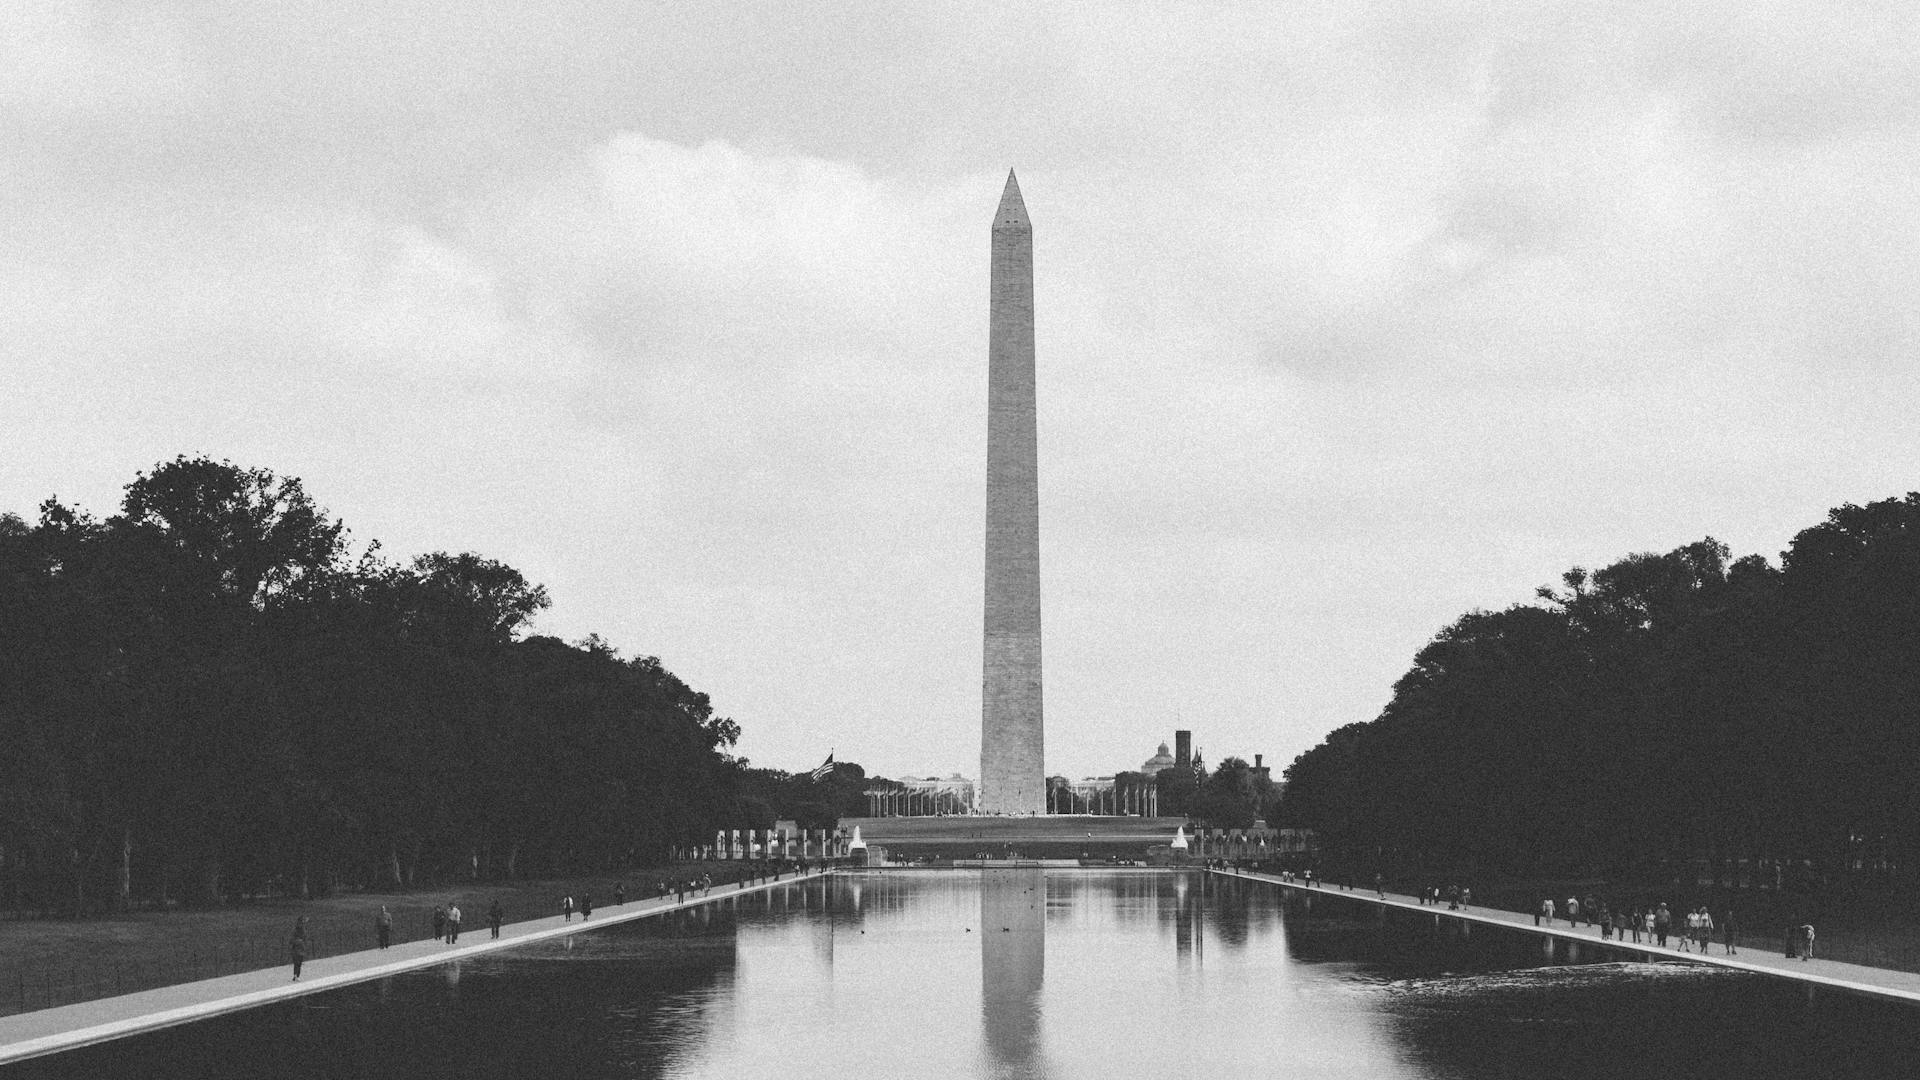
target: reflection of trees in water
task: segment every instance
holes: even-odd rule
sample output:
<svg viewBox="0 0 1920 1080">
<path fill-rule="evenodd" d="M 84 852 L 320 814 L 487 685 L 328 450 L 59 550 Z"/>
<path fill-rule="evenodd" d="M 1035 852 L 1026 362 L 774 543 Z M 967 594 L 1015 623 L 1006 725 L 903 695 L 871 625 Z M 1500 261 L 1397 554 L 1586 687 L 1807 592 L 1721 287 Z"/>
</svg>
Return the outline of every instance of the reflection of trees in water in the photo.
<svg viewBox="0 0 1920 1080">
<path fill-rule="evenodd" d="M 595 929 L 590 932 L 107 1043 L 34 1061 L 32 1075 L 54 1077 L 200 1078 L 329 1077 L 417 1080 L 424 1076 L 476 1078 L 570 1075 L 650 1078 L 664 1075 L 671 1060 L 667 1049 L 699 1045 L 711 1037 L 712 1017 L 703 1013 L 702 1004 L 727 996 L 714 991 L 732 980 L 736 966 L 735 916 L 718 906 L 703 918 L 695 911 Z"/>
<path fill-rule="evenodd" d="M 1618 1077 L 1683 1077 L 1692 1080 L 1794 1080 L 1807 1076 L 1908 1079 L 1920 1047 L 1920 1025 L 1914 1025 L 1911 1007 L 1833 992 L 1808 1000 L 1802 987 L 1764 977 L 1694 965 L 1610 961 L 1404 980 L 1379 987 L 1380 1011 L 1394 1017 L 1389 1029 L 1408 1054 L 1432 1073 L 1472 1080 L 1483 1077 L 1551 1076 L 1573 1080 L 1611 1080 Z"/>
</svg>

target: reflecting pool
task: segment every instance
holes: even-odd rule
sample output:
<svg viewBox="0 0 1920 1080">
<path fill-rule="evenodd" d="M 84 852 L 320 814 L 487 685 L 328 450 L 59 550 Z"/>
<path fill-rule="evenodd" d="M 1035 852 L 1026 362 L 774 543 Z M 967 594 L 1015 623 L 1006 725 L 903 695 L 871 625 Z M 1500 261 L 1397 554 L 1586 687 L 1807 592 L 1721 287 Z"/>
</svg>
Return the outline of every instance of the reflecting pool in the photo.
<svg viewBox="0 0 1920 1080">
<path fill-rule="evenodd" d="M 1721 969 L 1639 961 L 1596 945 L 1546 941 L 1521 932 L 1457 923 L 1426 912 L 1387 911 L 1330 893 L 1300 897 L 1260 883 L 1152 871 L 997 870 L 846 874 L 576 936 L 3 1068 L 0 1077 L 639 1077 L 756 1079 L 764 1077 L 1154 1077 L 1226 1070 L 1233 1075 L 1370 1078 L 1911 1077 L 1920 1073 L 1920 1010 Z"/>
</svg>

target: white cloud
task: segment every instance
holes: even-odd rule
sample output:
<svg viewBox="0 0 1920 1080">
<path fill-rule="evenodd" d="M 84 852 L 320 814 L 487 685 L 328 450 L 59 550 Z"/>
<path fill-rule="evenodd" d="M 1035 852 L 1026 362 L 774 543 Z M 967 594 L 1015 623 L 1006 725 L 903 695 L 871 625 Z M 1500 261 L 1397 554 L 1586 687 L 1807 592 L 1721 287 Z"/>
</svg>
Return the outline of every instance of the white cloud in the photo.
<svg viewBox="0 0 1920 1080">
<path fill-rule="evenodd" d="M 32 0 L 0 14 L 0 499 L 19 511 L 53 491 L 104 512 L 133 471 L 179 452 L 207 451 L 295 473 L 358 530 L 399 552 L 472 547 L 517 564 L 556 593 L 546 629 L 657 653 L 744 723 L 755 759 L 802 767 L 827 743 L 887 771 L 968 769 L 976 743 L 986 228 L 1006 164 L 1018 165 L 1036 230 L 1051 747 L 1065 772 L 1098 772 L 1145 757 L 1179 712 L 1213 754 L 1263 751 L 1282 762 L 1332 726 L 1372 715 L 1420 642 L 1466 608 L 1519 601 L 1567 567 L 1717 534 L 1740 551 L 1774 551 L 1831 505 L 1908 488 L 1920 201 L 1906 177 L 1920 145 L 1914 25 L 1896 5 L 1353 4 L 799 12 L 784 6 L 479 5 L 449 19 L 427 4 L 105 8 Z"/>
</svg>

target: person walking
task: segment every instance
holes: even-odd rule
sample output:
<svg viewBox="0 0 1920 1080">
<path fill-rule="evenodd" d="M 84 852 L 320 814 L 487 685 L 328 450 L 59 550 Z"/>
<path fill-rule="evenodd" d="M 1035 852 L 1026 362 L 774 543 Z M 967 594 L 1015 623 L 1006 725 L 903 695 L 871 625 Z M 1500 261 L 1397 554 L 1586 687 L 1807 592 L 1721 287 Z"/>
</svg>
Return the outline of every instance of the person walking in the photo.
<svg viewBox="0 0 1920 1080">
<path fill-rule="evenodd" d="M 1463 910 L 1470 908 L 1471 896 L 1471 887 L 1462 887 L 1460 894 L 1460 904 Z"/>
<path fill-rule="evenodd" d="M 1667 947 L 1667 942 L 1672 922 L 1672 915 L 1665 902 L 1659 902 L 1654 915 L 1654 927 L 1658 945 L 1662 948 Z"/>
<path fill-rule="evenodd" d="M 583 920 L 583 922 L 590 918 L 592 907 L 592 901 L 590 893 L 583 892 L 580 901 L 580 909 Z"/>
<path fill-rule="evenodd" d="M 624 905 L 626 898 L 626 891 L 624 881 L 615 884 L 613 891 L 614 899 L 614 905 L 619 906 Z"/>
<path fill-rule="evenodd" d="M 574 901 L 570 894 L 562 897 L 560 904 L 563 915 L 563 921 L 570 923 L 574 908 Z"/>
<path fill-rule="evenodd" d="M 1810 922 L 1800 927 L 1801 960 L 1810 960 L 1814 950 L 1815 934 L 1815 928 Z"/>
<path fill-rule="evenodd" d="M 703 897 L 710 894 L 712 883 L 712 878 L 710 873 L 704 873 L 701 880 Z"/>
<path fill-rule="evenodd" d="M 448 930 L 446 940 L 447 944 L 457 944 L 462 918 L 462 913 L 457 904 L 451 904 L 447 912 Z"/>
<path fill-rule="evenodd" d="M 1384 891 L 1384 880 L 1383 876 L 1380 872 L 1376 872 L 1374 876 L 1374 884 L 1378 898 L 1384 899 L 1386 895 Z"/>
<path fill-rule="evenodd" d="M 445 932 L 447 914 L 444 905 L 435 905 L 432 918 L 434 940 L 444 940 Z"/>
<path fill-rule="evenodd" d="M 378 948 L 383 950 L 389 948 L 391 942 L 392 916 L 386 905 L 383 905 L 375 918 Z"/>
<path fill-rule="evenodd" d="M 488 911 L 488 920 L 492 940 L 498 940 L 503 922 L 503 910 L 499 901 L 496 896 L 490 903 Z"/>
<path fill-rule="evenodd" d="M 308 951 L 308 941 L 306 935 L 306 916 L 297 917 L 290 944 L 290 956 L 292 967 L 292 980 L 297 981 L 301 977 L 302 967 Z"/>
<path fill-rule="evenodd" d="M 1542 899 L 1534 917 L 1534 923 L 1536 927 L 1541 926 L 1543 917 L 1547 925 L 1551 926 L 1555 913 L 1554 904 L 1551 899 Z"/>
<path fill-rule="evenodd" d="M 1580 909 L 1580 902 L 1576 897 L 1570 896 L 1565 903 L 1566 917 L 1570 928 L 1576 927 Z"/>
<path fill-rule="evenodd" d="M 1646 943 L 1652 944 L 1654 940 L 1655 914 L 1651 909 L 1642 909 L 1641 928 L 1645 935 Z"/>
<path fill-rule="evenodd" d="M 1723 955 L 1737 955 L 1737 950 L 1734 939 L 1734 916 L 1730 909 L 1723 912 L 1720 921 L 1723 937 Z"/>
<path fill-rule="evenodd" d="M 1593 926 L 1599 912 L 1599 905 L 1595 898 L 1590 894 L 1582 902 L 1582 913 L 1589 928 Z"/>
<path fill-rule="evenodd" d="M 1684 952 L 1691 952 L 1691 944 L 1698 934 L 1699 917 L 1697 910 L 1686 913 L 1686 925 L 1682 933 L 1678 935 L 1678 948 Z"/>
<path fill-rule="evenodd" d="M 1707 906 L 1702 905 L 1699 910 L 1699 927 L 1698 944 L 1700 955 L 1706 955 L 1715 926 L 1713 918 Z"/>
</svg>

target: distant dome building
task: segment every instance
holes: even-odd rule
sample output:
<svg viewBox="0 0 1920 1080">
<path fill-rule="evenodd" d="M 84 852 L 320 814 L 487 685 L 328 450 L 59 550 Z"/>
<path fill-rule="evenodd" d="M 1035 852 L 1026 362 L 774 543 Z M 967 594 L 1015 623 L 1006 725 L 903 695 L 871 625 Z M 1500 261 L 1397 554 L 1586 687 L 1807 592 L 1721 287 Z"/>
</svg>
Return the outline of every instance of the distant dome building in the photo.
<svg viewBox="0 0 1920 1080">
<path fill-rule="evenodd" d="M 1149 776 L 1154 776 L 1160 771 L 1174 766 L 1175 761 L 1169 752 L 1167 744 L 1163 742 L 1159 745 L 1157 753 L 1142 764 L 1141 771 Z"/>
</svg>

